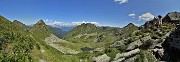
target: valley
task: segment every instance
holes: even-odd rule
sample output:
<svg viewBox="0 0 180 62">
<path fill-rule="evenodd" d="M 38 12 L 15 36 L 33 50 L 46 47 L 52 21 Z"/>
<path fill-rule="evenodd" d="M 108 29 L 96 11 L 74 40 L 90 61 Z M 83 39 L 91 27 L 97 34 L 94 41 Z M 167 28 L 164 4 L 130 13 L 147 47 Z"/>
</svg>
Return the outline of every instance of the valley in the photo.
<svg viewBox="0 0 180 62">
<path fill-rule="evenodd" d="M 159 27 L 155 25 L 153 21 L 156 21 L 156 19 L 151 20 L 146 22 L 144 25 L 138 26 L 132 23 L 130 23 L 126 26 L 122 28 L 114 27 L 108 27 L 98 26 L 94 24 L 88 23 L 84 23 L 75 27 L 72 29 L 68 31 L 64 31 L 59 28 L 48 25 L 42 20 L 40 20 L 35 24 L 31 27 L 25 25 L 17 20 L 15 20 L 12 22 L 2 16 L 0 16 L 0 61 L 3 62 L 59 62 L 148 62 L 171 61 L 180 61 L 179 56 L 180 58 L 179 51 L 179 31 L 180 25 L 179 27 L 180 18 L 179 20 L 180 13 L 176 12 L 169 12 L 163 19 L 163 24 Z M 174 16 L 174 15 L 178 15 L 179 16 Z"/>
</svg>

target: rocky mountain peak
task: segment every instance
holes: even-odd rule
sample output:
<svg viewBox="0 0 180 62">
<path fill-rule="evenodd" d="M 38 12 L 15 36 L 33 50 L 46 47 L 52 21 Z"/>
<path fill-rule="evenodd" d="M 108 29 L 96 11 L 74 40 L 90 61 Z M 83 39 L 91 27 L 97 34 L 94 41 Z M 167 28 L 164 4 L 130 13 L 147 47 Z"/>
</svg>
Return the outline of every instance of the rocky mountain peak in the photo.
<svg viewBox="0 0 180 62">
<path fill-rule="evenodd" d="M 170 12 L 164 17 L 163 22 L 167 22 L 179 24 L 180 22 L 180 12 Z"/>
<path fill-rule="evenodd" d="M 35 24 L 42 25 L 46 25 L 44 21 L 42 19 L 40 20 Z"/>
<path fill-rule="evenodd" d="M 80 25 L 75 28 L 76 29 L 80 30 L 79 29 L 82 31 L 88 31 L 97 30 L 97 26 L 94 24 L 88 23 L 84 23 Z"/>
<path fill-rule="evenodd" d="M 33 27 L 34 29 L 36 27 L 40 29 L 45 28 L 47 28 L 47 26 L 43 20 L 41 20 L 37 22 Z"/>
<path fill-rule="evenodd" d="M 85 34 L 98 32 L 100 29 L 94 24 L 88 23 L 84 23 L 74 28 L 67 33 L 66 38 L 70 38 L 74 36 L 76 36 L 80 34 Z"/>
<path fill-rule="evenodd" d="M 130 23 L 126 26 L 122 28 L 126 30 L 127 29 L 137 29 L 139 27 L 133 24 L 134 23 Z"/>
<path fill-rule="evenodd" d="M 45 23 L 42 19 L 37 22 L 39 23 L 45 24 Z"/>
<path fill-rule="evenodd" d="M 130 23 L 126 26 L 128 27 L 133 26 L 137 26 L 132 23 Z"/>
<path fill-rule="evenodd" d="M 13 22 L 20 22 L 18 20 L 14 20 Z"/>
<path fill-rule="evenodd" d="M 88 23 L 84 23 L 79 26 L 86 27 L 96 27 L 96 25 L 94 24 Z"/>
<path fill-rule="evenodd" d="M 38 36 L 40 37 L 44 37 L 42 38 L 48 37 L 46 36 L 51 34 L 51 32 L 49 28 L 44 22 L 45 21 L 41 20 L 37 22 L 30 30 L 30 32 L 32 32 L 34 34 L 40 34 L 40 35 L 44 34 L 44 36 Z"/>
</svg>

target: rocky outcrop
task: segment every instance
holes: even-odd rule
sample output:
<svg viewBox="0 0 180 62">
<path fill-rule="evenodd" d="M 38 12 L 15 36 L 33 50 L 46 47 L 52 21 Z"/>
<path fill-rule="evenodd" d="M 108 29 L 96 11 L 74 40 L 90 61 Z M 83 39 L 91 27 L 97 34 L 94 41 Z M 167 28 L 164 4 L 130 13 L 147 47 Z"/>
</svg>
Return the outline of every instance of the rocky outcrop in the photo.
<svg viewBox="0 0 180 62">
<path fill-rule="evenodd" d="M 180 25 L 177 25 L 175 31 L 172 31 L 170 35 L 169 34 L 169 38 L 168 36 L 162 45 L 164 49 L 164 54 L 162 58 L 162 60 L 169 61 L 180 61 L 180 57 L 179 59 L 180 55 Z"/>
<path fill-rule="evenodd" d="M 157 60 L 158 59 L 163 59 L 164 51 L 164 49 L 160 48 L 156 48 L 152 50 L 153 53 Z"/>
<path fill-rule="evenodd" d="M 97 57 L 92 60 L 95 62 L 109 62 L 110 61 L 110 57 L 105 54 L 102 55 Z"/>
<path fill-rule="evenodd" d="M 178 12 L 171 12 L 169 13 L 164 17 L 163 22 L 167 22 L 179 24 L 180 22 L 180 13 Z"/>
<path fill-rule="evenodd" d="M 171 34 L 168 40 L 170 41 L 168 42 L 170 45 L 170 47 L 174 47 L 175 48 L 180 49 L 180 25 L 177 25 L 177 27 L 175 31 Z"/>
<path fill-rule="evenodd" d="M 142 42 L 139 40 L 137 40 L 129 44 L 126 50 L 128 50 L 126 51 L 132 50 L 140 46 L 141 44 L 142 46 Z"/>
<path fill-rule="evenodd" d="M 143 37 L 129 44 L 126 50 L 128 50 L 126 51 L 132 50 L 140 46 L 147 41 L 151 39 L 151 37 L 150 36 L 147 36 Z"/>
<path fill-rule="evenodd" d="M 140 49 L 134 49 L 136 50 L 132 50 L 128 52 L 124 53 L 120 53 L 116 54 L 116 58 L 115 56 L 114 61 L 111 62 L 120 62 L 125 60 L 126 59 L 128 59 L 128 60 L 125 61 L 135 60 L 134 59 L 136 58 L 134 56 L 139 53 L 140 53 Z M 127 58 L 131 58 L 129 59 Z"/>
<path fill-rule="evenodd" d="M 104 39 L 105 36 L 103 35 L 98 35 L 94 40 L 94 42 L 99 42 Z"/>
</svg>

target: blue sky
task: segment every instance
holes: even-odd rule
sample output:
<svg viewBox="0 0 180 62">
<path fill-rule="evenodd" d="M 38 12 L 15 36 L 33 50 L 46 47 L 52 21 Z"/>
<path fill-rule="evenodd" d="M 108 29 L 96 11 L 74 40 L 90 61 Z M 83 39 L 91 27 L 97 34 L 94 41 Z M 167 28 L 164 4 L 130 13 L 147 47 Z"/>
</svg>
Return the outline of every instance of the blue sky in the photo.
<svg viewBox="0 0 180 62">
<path fill-rule="evenodd" d="M 180 0 L 0 0 L 0 15 L 1 15 L 12 21 L 13 20 L 18 20 L 28 25 L 33 24 L 35 24 L 38 20 L 42 19 L 47 22 L 45 23 L 47 24 L 51 24 L 68 25 L 86 23 L 93 23 L 99 25 L 106 25 L 118 27 L 122 27 L 126 25 L 131 22 L 137 25 L 145 24 L 144 23 L 144 22 L 153 18 L 154 16 L 161 15 L 165 16 L 168 12 L 172 12 L 176 11 L 179 12 L 180 10 Z"/>
</svg>

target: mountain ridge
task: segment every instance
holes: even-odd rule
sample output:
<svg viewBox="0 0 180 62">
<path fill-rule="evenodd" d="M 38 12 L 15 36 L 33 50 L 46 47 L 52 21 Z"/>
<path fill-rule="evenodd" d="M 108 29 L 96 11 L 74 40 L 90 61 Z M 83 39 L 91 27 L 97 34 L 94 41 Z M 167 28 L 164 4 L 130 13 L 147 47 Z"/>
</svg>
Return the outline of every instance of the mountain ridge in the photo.
<svg viewBox="0 0 180 62">
<path fill-rule="evenodd" d="M 179 61 L 178 57 L 180 56 L 178 53 L 179 51 L 179 28 L 180 28 L 178 24 L 180 20 L 175 20 L 164 18 L 161 27 L 157 27 L 157 26 L 153 24 L 158 20 L 154 19 L 150 21 L 148 21 L 143 25 L 140 27 L 137 26 L 132 23 L 130 23 L 126 26 L 122 28 L 103 27 L 99 27 L 93 24 L 87 23 L 82 24 L 74 28 L 70 31 L 67 34 L 64 39 L 61 39 L 55 36 L 50 28 L 50 26 L 46 25 L 44 21 L 43 20 L 39 20 L 30 30 L 25 30 L 22 26 L 12 22 L 8 20 L 2 16 L 0 16 L 0 61 L 5 62 L 10 61 L 25 62 L 29 62 L 33 61 L 38 62 L 38 61 L 57 62 L 90 62 L 94 61 L 99 62 L 107 61 L 107 62 L 111 61 L 118 62 L 124 61 L 125 62 L 142 62 L 165 61 Z M 168 14 L 168 17 L 173 18 L 180 18 L 177 16 L 169 16 Z M 170 14 L 172 13 L 167 13 Z"/>
</svg>

